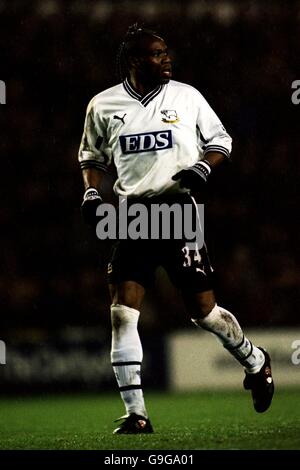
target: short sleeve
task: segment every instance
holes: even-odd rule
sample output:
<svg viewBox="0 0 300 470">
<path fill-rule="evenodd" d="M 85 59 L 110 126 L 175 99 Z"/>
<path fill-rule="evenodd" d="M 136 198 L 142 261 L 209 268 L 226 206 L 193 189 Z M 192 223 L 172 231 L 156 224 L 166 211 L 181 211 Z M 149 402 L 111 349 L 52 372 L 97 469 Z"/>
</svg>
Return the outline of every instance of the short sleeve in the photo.
<svg viewBox="0 0 300 470">
<path fill-rule="evenodd" d="M 87 108 L 83 133 L 79 150 L 78 157 L 81 169 L 94 168 L 106 172 L 108 171 L 108 167 L 111 162 L 110 153 L 105 151 L 105 129 L 101 130 L 100 122 L 95 112 L 94 103 L 92 99 Z"/>
<path fill-rule="evenodd" d="M 198 102 L 197 128 L 204 157 L 208 152 L 219 152 L 224 154 L 229 159 L 232 148 L 232 140 L 230 136 L 227 132 L 219 118 L 202 95 L 199 92 L 197 104 Z"/>
</svg>

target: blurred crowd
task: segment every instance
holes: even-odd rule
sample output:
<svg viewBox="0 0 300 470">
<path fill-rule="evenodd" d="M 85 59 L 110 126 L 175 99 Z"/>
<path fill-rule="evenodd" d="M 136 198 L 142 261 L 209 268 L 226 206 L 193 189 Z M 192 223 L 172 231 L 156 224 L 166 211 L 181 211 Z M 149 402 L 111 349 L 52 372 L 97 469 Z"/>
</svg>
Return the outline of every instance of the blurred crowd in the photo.
<svg viewBox="0 0 300 470">
<path fill-rule="evenodd" d="M 206 207 L 206 237 L 217 276 L 217 292 L 219 303 L 233 311 L 244 326 L 294 325 L 298 323 L 299 260 L 297 231 L 299 204 L 297 185 L 300 175 L 299 108 L 291 103 L 291 83 L 300 77 L 298 62 L 300 38 L 300 2 L 260 1 L 177 1 L 64 1 L 52 0 L 27 2 L 1 0 L 0 4 L 1 80 L 5 81 L 7 90 L 6 105 L 0 105 L 1 194 L 0 210 L 2 232 L 0 286 L 2 328 L 33 326 L 53 328 L 59 325 L 109 325 L 109 300 L 105 278 L 106 264 L 112 242 L 100 242 L 83 222 L 80 213 L 83 188 L 77 157 L 87 103 L 93 95 L 119 81 L 116 72 L 116 53 L 128 26 L 139 19 L 158 29 L 168 42 L 174 61 L 175 79 L 189 83 L 201 91 L 220 117 L 233 139 L 232 163 L 218 170 L 210 181 L 210 198 Z M 142 321 L 146 329 L 164 332 L 190 324 L 179 298 L 163 272 L 159 272 L 157 286 L 146 297 Z M 106 178 L 103 191 L 106 200 L 113 200 L 111 175 Z"/>
</svg>

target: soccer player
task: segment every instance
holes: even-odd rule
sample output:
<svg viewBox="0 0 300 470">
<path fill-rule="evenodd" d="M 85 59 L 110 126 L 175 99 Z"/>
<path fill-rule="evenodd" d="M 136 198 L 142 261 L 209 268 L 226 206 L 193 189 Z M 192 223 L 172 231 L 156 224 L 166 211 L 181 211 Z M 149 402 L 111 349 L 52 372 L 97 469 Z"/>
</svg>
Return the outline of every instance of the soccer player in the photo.
<svg viewBox="0 0 300 470">
<path fill-rule="evenodd" d="M 194 192 L 200 193 L 204 191 L 209 176 L 217 166 L 230 157 L 231 139 L 217 116 L 199 91 L 189 85 L 172 80 L 172 64 L 165 41 L 153 31 L 134 25 L 128 29 L 117 58 L 123 82 L 96 95 L 88 105 L 79 157 L 85 189 L 82 206 L 82 213 L 87 222 L 96 227 L 96 209 L 102 203 L 101 192 L 101 181 L 110 164 L 114 163 L 118 175 L 113 188 L 117 196 L 125 197 L 129 204 L 137 201 L 149 207 L 155 202 L 190 204 L 195 208 Z M 116 242 L 108 268 L 108 279 L 111 298 L 111 311 L 112 333 L 111 356 L 112 365 L 126 411 L 123 421 L 115 430 L 115 434 L 152 433 L 153 429 L 145 406 L 141 383 L 142 348 L 137 326 L 145 290 L 153 282 L 155 270 L 159 264 L 165 268 L 172 282 L 181 292 L 188 312 L 194 324 L 214 334 L 226 349 L 241 365 L 245 370 L 244 388 L 251 391 L 255 410 L 262 413 L 269 408 L 274 391 L 269 355 L 265 350 L 254 345 L 244 334 L 235 316 L 217 303 L 214 294 L 213 270 L 209 261 L 205 242 L 200 250 L 195 243 L 192 250 L 184 236 L 180 239 L 164 240 L 120 239 Z"/>
</svg>

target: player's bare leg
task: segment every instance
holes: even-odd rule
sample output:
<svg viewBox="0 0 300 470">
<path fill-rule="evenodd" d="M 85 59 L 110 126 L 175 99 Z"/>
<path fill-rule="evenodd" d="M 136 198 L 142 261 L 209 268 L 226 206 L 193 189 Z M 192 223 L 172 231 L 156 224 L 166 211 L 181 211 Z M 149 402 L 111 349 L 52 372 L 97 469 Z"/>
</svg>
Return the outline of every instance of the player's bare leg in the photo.
<svg viewBox="0 0 300 470">
<path fill-rule="evenodd" d="M 143 354 L 142 347 L 138 332 L 138 327 L 139 311 L 145 292 L 144 288 L 139 284 L 133 281 L 126 281 L 119 284 L 110 284 L 109 288 L 112 302 L 111 309 L 112 335 L 111 356 L 111 361 L 122 399 L 126 409 L 125 421 L 113 432 L 117 434 L 148 433 L 153 431 L 146 410 L 141 384 L 141 366 Z"/>
<path fill-rule="evenodd" d="M 217 305 L 213 290 L 195 294 L 184 293 L 185 304 L 194 324 L 213 333 L 220 341 L 223 345 L 240 363 L 245 369 L 246 376 L 244 382 L 245 389 L 251 390 L 255 409 L 258 412 L 262 412 L 269 408 L 274 391 L 274 387 L 270 365 L 270 359 L 268 353 L 260 348 L 256 347 L 244 334 L 237 320 L 232 313 Z"/>
<path fill-rule="evenodd" d="M 138 310 L 140 309 L 142 302 L 144 297 L 145 291 L 144 287 L 134 281 L 125 281 L 118 284 L 109 284 L 109 288 L 112 304 L 116 304 L 125 305 L 131 308 Z"/>
</svg>

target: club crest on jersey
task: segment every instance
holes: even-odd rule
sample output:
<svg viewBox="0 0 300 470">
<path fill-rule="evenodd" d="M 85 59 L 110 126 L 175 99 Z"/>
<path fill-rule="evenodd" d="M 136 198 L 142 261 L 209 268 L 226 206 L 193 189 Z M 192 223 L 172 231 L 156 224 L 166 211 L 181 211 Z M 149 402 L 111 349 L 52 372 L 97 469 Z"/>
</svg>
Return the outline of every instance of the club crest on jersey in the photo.
<svg viewBox="0 0 300 470">
<path fill-rule="evenodd" d="M 123 154 L 127 154 L 156 151 L 168 149 L 173 147 L 172 132 L 171 130 L 167 130 L 163 131 L 157 131 L 145 133 L 128 135 L 123 135 L 119 137 L 121 147 Z"/>
<path fill-rule="evenodd" d="M 166 123 L 175 124 L 175 123 L 179 122 L 179 118 L 177 114 L 176 110 L 162 110 L 161 113 L 163 116 L 162 121 Z"/>
</svg>

